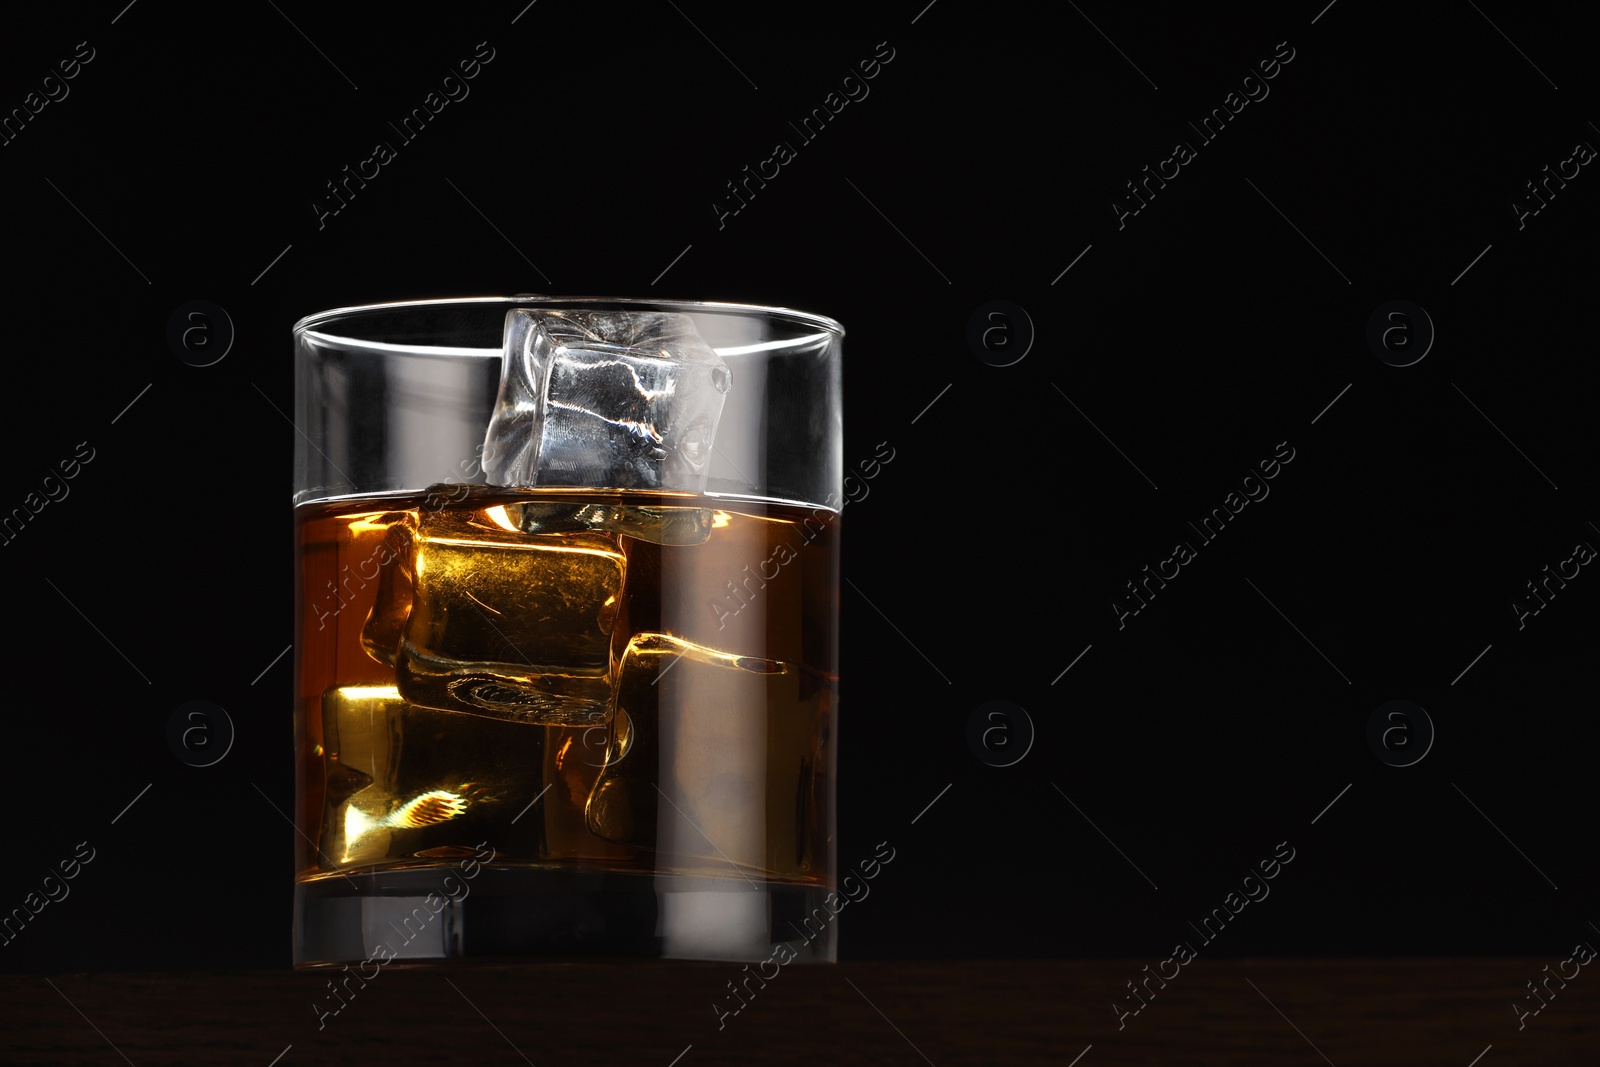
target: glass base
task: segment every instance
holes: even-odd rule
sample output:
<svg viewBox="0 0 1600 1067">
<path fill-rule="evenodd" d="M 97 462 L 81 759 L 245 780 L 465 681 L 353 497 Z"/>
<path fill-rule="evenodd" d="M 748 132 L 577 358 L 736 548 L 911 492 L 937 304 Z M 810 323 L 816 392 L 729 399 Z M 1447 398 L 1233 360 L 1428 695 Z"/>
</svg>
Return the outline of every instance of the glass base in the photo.
<svg viewBox="0 0 1600 1067">
<path fill-rule="evenodd" d="M 823 904 L 828 888 L 789 883 L 662 874 L 482 867 L 469 879 L 455 866 L 353 873 L 300 883 L 295 892 L 293 963 L 301 968 L 384 963 L 409 964 L 481 960 L 497 962 L 657 958 L 756 962 L 793 955 L 793 962 L 835 962 L 838 917 Z"/>
</svg>

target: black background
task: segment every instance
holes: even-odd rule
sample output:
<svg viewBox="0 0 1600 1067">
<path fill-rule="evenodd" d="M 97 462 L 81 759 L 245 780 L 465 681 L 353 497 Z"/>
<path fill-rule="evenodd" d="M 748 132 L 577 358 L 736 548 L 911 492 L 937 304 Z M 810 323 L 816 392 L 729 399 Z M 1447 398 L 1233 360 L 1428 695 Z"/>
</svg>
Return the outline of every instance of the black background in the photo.
<svg viewBox="0 0 1600 1067">
<path fill-rule="evenodd" d="M 0 198 L 10 275 L 3 512 L 19 506 L 86 440 L 95 458 L 8 542 L 2 911 L 10 911 L 85 840 L 96 859 L 0 953 L 0 969 L 286 968 L 292 879 L 290 645 L 291 324 L 320 309 L 394 299 L 538 292 L 720 300 L 801 307 L 845 323 L 846 462 L 888 443 L 896 456 L 845 511 L 839 863 L 847 868 L 888 840 L 897 857 L 842 922 L 842 959 L 1164 955 L 1283 841 L 1296 858 L 1205 952 L 1220 955 L 1526 954 L 1557 959 L 1596 934 L 1594 585 L 1588 566 L 1520 629 L 1511 600 L 1582 540 L 1600 546 L 1594 460 L 1593 242 L 1600 181 L 1587 166 L 1520 228 L 1511 202 L 1582 140 L 1596 145 L 1591 14 L 1581 5 L 1430 5 L 1425 14 L 1357 0 L 1200 8 L 1000 4 L 791 5 L 500 3 L 409 10 L 374 4 L 249 3 L 221 10 L 119 0 L 59 10 L 0 38 L 0 110 L 15 107 L 83 40 L 95 57 L 0 153 Z M 238 733 L 224 761 L 197 769 L 175 759 L 165 732 L 172 710 L 195 698 L 225 707 Z M 1425 307 L 1438 336 L 1421 363 L 1390 367 L 1366 343 L 1368 315 L 1396 298 Z M 1368 716 L 1393 698 L 1424 707 L 1438 734 L 1425 759 L 1388 767 L 1367 745 Z M 1020 763 L 991 768 L 968 746 L 969 717 L 991 699 L 1025 708 L 1037 736 Z M 236 333 L 224 360 L 194 368 L 166 342 L 168 316 L 196 298 L 224 307 Z M 1025 307 L 1035 338 L 1019 363 L 993 367 L 967 344 L 969 317 L 994 298 Z M 1283 441 L 1295 458 L 1211 545 L 1188 531 Z M 495 57 L 411 144 L 388 129 L 482 43 Z M 894 56 L 811 144 L 790 130 L 883 41 Z M 1189 130 L 1282 43 L 1294 56 L 1211 144 Z M 1182 538 L 1198 557 L 1121 629 L 1111 601 Z M 1120 228 L 1111 202 L 1182 138 L 1198 156 Z M 798 156 L 719 227 L 724 186 L 783 140 Z M 398 156 L 319 228 L 314 202 L 384 139 Z"/>
</svg>

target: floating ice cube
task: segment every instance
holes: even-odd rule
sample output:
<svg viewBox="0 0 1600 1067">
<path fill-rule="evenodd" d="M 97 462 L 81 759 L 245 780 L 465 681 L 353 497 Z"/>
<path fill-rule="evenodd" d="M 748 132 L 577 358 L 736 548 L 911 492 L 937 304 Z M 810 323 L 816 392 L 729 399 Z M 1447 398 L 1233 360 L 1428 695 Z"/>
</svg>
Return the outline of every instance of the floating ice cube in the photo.
<svg viewBox="0 0 1600 1067">
<path fill-rule="evenodd" d="M 717 513 L 711 509 L 672 506 L 656 507 L 594 503 L 540 502 L 505 505 L 508 519 L 526 533 L 555 534 L 585 531 L 623 534 L 631 538 L 669 546 L 703 544 L 709 539 Z"/>
<path fill-rule="evenodd" d="M 500 390 L 485 439 L 483 466 L 490 483 L 509 486 L 570 486 L 704 491 L 718 421 L 731 380 L 729 368 L 699 336 L 689 316 L 654 312 L 605 312 L 514 309 L 507 316 Z"/>
</svg>

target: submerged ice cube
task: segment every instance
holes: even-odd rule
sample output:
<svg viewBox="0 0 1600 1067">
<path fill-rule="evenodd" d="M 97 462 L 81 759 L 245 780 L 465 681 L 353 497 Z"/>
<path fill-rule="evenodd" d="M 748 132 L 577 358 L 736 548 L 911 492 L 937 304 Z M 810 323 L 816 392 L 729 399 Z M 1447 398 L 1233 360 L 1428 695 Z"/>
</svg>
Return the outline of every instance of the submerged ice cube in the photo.
<svg viewBox="0 0 1600 1067">
<path fill-rule="evenodd" d="M 793 665 L 770 659 L 731 654 L 662 633 L 639 633 L 629 640 L 619 665 L 614 723 L 627 725 L 612 731 L 613 741 L 584 813 L 590 833 L 616 843 L 704 861 L 710 870 L 727 871 L 729 865 L 763 871 L 793 870 L 808 858 L 772 854 L 778 843 L 767 838 L 768 824 L 801 828 L 816 815 L 810 809 L 810 779 L 820 769 L 804 755 L 812 750 L 812 722 L 799 699 L 799 673 Z M 806 737 L 787 737 L 797 729 Z"/>
<path fill-rule="evenodd" d="M 393 687 L 343 687 L 330 690 L 323 697 L 323 735 L 326 752 L 325 804 L 321 837 L 324 861 L 340 865 L 367 862 L 388 857 L 392 836 L 387 817 L 400 799 L 399 764 L 404 735 L 403 702 Z"/>
<path fill-rule="evenodd" d="M 362 628 L 361 643 L 366 652 L 380 662 L 393 668 L 413 600 L 413 517 L 409 512 L 382 516 L 388 526 L 377 550 L 367 561 L 377 564 L 377 588 L 373 607 Z M 365 577 L 365 567 L 358 566 L 358 577 Z"/>
<path fill-rule="evenodd" d="M 328 690 L 322 700 L 325 782 L 320 846 L 326 864 L 355 865 L 408 857 L 451 845 L 471 845 L 463 820 L 487 807 L 519 809 L 537 793 L 538 783 L 525 770 L 541 761 L 545 733 L 485 721 L 474 731 L 462 731 L 459 716 L 412 705 L 392 686 L 347 686 Z M 471 767 L 472 780 L 463 780 L 461 769 Z"/>
<path fill-rule="evenodd" d="M 605 533 L 523 534 L 508 512 L 508 505 L 469 511 L 423 512 L 411 537 L 410 604 L 394 661 L 399 694 L 412 704 L 538 725 L 584 725 L 605 721 L 612 697 L 612 639 L 621 605 L 626 563 L 619 536 Z"/>
<path fill-rule="evenodd" d="M 704 491 L 717 425 L 731 380 L 728 367 L 700 337 L 689 316 L 648 311 L 555 311 L 518 308 L 507 313 L 500 389 L 485 439 L 483 466 L 490 483 L 509 486 L 570 486 Z"/>
</svg>

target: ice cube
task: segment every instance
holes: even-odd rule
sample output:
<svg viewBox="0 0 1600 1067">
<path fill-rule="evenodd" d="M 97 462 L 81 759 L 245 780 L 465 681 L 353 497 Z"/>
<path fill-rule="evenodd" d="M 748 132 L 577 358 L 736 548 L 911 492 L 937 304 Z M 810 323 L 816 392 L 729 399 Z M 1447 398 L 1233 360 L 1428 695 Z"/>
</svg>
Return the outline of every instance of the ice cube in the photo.
<svg viewBox="0 0 1600 1067">
<path fill-rule="evenodd" d="M 363 648 L 376 660 L 391 667 L 395 665 L 398 648 L 413 601 L 412 530 L 416 516 L 409 512 L 383 516 L 390 523 L 378 548 L 358 569 L 358 577 L 364 577 L 366 561 L 377 564 L 377 588 L 372 609 L 363 625 L 361 640 Z"/>
<path fill-rule="evenodd" d="M 502 505 L 473 511 L 421 512 L 413 539 L 411 603 L 395 662 L 398 692 L 411 704 L 538 725 L 590 725 L 608 718 L 612 694 L 612 639 L 621 605 L 626 562 L 618 535 L 601 533 L 523 534 Z"/>
<path fill-rule="evenodd" d="M 554 860 L 579 860 L 594 867 L 610 864 L 633 865 L 638 856 L 626 846 L 597 839 L 586 828 L 584 810 L 609 751 L 626 752 L 631 744 L 631 722 L 625 713 L 612 713 L 607 721 L 585 726 L 547 727 L 542 781 L 547 785 L 537 809 L 520 822 L 519 826 L 542 817 L 546 858 Z"/>
<path fill-rule="evenodd" d="M 511 486 L 570 486 L 704 491 L 719 416 L 732 380 L 728 367 L 700 337 L 689 316 L 646 311 L 603 312 L 514 309 L 507 314 L 500 389 L 485 439 L 483 466 L 490 483 Z"/>
<path fill-rule="evenodd" d="M 526 533 L 560 534 L 581 531 L 616 533 L 635 539 L 670 546 L 702 544 L 709 539 L 717 513 L 711 509 L 671 506 L 656 507 L 599 503 L 546 502 L 541 501 L 506 505 L 507 518 Z"/>
<path fill-rule="evenodd" d="M 612 731 L 614 740 L 585 811 L 587 826 L 594 835 L 622 844 L 704 861 L 705 872 L 729 872 L 729 865 L 759 871 L 794 871 L 797 857 L 778 854 L 804 816 L 812 767 L 806 761 L 810 738 L 789 736 L 797 730 L 808 735 L 814 723 L 800 705 L 798 671 L 785 662 L 724 652 L 661 633 L 640 633 L 629 639 L 618 669 L 616 720 L 628 727 Z M 785 829 L 768 839 L 768 825 Z"/>
<path fill-rule="evenodd" d="M 543 761 L 544 732 L 485 721 L 472 730 L 462 730 L 459 716 L 409 704 L 394 686 L 354 686 L 329 689 L 322 701 L 325 789 L 320 847 L 325 865 L 356 865 L 406 857 L 448 846 L 470 844 L 470 832 L 456 824 L 482 806 L 519 810 L 539 791 L 537 777 L 526 772 Z M 472 767 L 470 782 L 460 778 L 463 767 Z"/>
</svg>

